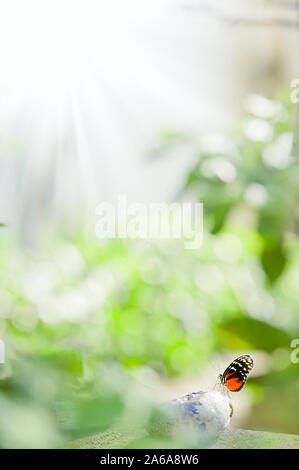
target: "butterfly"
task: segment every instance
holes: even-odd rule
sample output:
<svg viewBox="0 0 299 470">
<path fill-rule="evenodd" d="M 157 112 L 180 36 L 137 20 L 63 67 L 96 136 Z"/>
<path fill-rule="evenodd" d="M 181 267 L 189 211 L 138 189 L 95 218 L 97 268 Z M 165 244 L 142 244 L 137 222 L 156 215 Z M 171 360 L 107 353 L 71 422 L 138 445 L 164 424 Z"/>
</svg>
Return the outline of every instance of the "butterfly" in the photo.
<svg viewBox="0 0 299 470">
<path fill-rule="evenodd" d="M 246 382 L 249 373 L 253 367 L 253 360 L 250 355 L 242 355 L 236 359 L 225 369 L 224 373 L 219 375 L 219 377 L 221 384 L 226 386 L 229 391 L 234 392 L 240 391 L 244 386 Z"/>
</svg>

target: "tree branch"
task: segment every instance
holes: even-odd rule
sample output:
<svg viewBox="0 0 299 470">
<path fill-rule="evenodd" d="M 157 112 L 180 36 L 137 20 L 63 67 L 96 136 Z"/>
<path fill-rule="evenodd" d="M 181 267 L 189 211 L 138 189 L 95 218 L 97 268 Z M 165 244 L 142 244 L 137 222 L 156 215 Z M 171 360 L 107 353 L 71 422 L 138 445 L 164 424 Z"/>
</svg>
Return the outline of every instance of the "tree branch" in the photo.
<svg viewBox="0 0 299 470">
<path fill-rule="evenodd" d="M 182 6 L 185 10 L 198 12 L 214 18 L 230 26 L 246 26 L 269 27 L 275 26 L 287 28 L 299 28 L 299 19 L 294 19 L 287 17 L 282 18 L 276 17 L 262 18 L 256 17 L 236 16 L 232 15 L 214 7 L 209 4 L 205 3 L 197 4 L 187 3 Z M 289 0 L 285 6 L 286 8 L 293 9 L 299 9 L 299 3 L 295 3 Z M 282 5 L 285 3 L 280 0 L 272 0 L 278 5 Z"/>
</svg>

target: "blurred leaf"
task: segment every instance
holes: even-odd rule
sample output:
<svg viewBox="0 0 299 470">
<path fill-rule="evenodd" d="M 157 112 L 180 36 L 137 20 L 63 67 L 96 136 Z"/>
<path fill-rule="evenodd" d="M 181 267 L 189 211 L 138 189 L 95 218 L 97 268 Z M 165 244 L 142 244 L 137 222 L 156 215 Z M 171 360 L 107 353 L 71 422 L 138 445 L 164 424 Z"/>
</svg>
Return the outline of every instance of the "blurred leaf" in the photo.
<svg viewBox="0 0 299 470">
<path fill-rule="evenodd" d="M 248 342 L 248 344 L 253 349 L 259 349 L 267 352 L 271 352 L 280 347 L 289 345 L 291 338 L 286 332 L 267 323 L 248 317 L 240 317 L 219 325 L 220 331 L 220 336 L 222 330 L 232 333 L 237 337 Z"/>
<path fill-rule="evenodd" d="M 124 409 L 124 404 L 120 396 L 113 393 L 111 396 L 101 396 L 93 398 L 84 398 L 76 400 L 73 405 L 74 407 L 70 426 L 69 430 L 73 439 L 103 431 L 113 425 L 118 417 L 119 418 Z"/>
<path fill-rule="evenodd" d="M 286 265 L 287 260 L 281 241 L 268 241 L 265 245 L 264 249 L 261 256 L 261 261 L 265 271 L 271 283 L 274 283 L 279 277 L 282 273 Z"/>
</svg>

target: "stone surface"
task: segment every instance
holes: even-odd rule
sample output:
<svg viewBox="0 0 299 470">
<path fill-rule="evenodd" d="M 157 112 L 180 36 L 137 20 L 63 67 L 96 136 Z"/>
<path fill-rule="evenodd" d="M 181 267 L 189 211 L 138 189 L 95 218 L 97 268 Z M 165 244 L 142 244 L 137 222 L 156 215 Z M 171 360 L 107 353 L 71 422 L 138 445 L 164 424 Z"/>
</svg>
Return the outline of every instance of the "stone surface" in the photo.
<svg viewBox="0 0 299 470">
<path fill-rule="evenodd" d="M 256 431 L 242 430 L 226 430 L 219 436 L 217 441 L 210 447 L 217 449 L 299 449 L 299 435 L 282 434 Z M 128 434 L 121 433 L 114 431 L 108 431 L 106 432 L 84 438 L 70 444 L 69 447 L 91 449 L 117 449 L 131 446 L 140 435 Z M 159 441 L 163 449 L 165 441 L 157 439 L 156 441 L 157 445 L 156 448 L 159 448 Z"/>
<path fill-rule="evenodd" d="M 228 396 L 224 393 L 214 391 L 210 392 L 205 392 L 201 391 L 191 393 L 163 405 L 161 405 L 161 415 L 160 419 L 153 423 L 148 429 L 150 433 L 159 434 L 167 434 L 171 433 L 172 428 L 177 428 L 177 433 L 180 427 L 186 429 L 187 426 L 190 432 L 199 432 L 217 435 L 221 432 L 228 426 L 232 412 L 232 406 Z"/>
<path fill-rule="evenodd" d="M 212 448 L 223 449 L 229 448 L 230 449 L 299 449 L 299 435 L 282 434 L 278 433 L 265 432 L 245 430 L 237 429 L 239 430 L 226 430 L 220 435 L 217 441 Z"/>
</svg>

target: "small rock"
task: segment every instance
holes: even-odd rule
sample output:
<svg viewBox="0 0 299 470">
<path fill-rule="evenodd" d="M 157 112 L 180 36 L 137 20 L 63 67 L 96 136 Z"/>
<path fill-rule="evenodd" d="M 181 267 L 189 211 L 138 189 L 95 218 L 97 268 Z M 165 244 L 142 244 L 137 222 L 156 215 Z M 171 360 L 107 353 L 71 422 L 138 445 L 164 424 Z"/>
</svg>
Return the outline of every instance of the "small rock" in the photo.
<svg viewBox="0 0 299 470">
<path fill-rule="evenodd" d="M 232 406 L 229 397 L 224 393 L 214 391 L 208 392 L 201 391 L 189 394 L 162 405 L 160 410 L 161 414 L 151 424 L 148 430 L 151 434 L 185 435 L 186 433 L 192 435 L 195 433 L 199 436 L 217 436 L 226 429 L 230 421 L 232 414 Z"/>
</svg>

